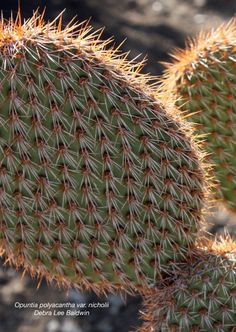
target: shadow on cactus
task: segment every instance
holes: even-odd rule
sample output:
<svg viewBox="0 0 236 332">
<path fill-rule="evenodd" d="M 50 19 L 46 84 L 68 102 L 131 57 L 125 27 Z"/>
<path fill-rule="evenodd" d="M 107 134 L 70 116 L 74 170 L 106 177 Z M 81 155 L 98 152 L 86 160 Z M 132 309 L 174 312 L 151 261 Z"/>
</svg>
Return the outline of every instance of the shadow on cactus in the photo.
<svg viewBox="0 0 236 332">
<path fill-rule="evenodd" d="M 48 281 L 54 280 L 61 286 L 91 289 L 99 293 L 112 290 L 141 291 L 161 278 L 171 265 L 183 260 L 194 244 L 200 224 L 204 195 L 205 180 L 199 153 L 192 141 L 190 129 L 171 111 L 167 111 L 154 96 L 154 90 L 147 84 L 151 78 L 139 73 L 142 64 L 127 61 L 125 55 L 107 47 L 108 42 L 99 41 L 100 32 L 92 32 L 89 27 L 78 24 L 69 24 L 65 29 L 61 28 L 61 16 L 51 23 L 45 24 L 38 12 L 22 24 L 19 11 L 16 20 L 0 21 L 0 124 L 0 206 L 1 210 L 0 243 L 8 262 Z"/>
<path fill-rule="evenodd" d="M 172 93 L 179 99 L 177 103 L 183 112 L 187 114 L 188 120 L 196 124 L 196 133 L 203 136 L 205 140 L 205 148 L 214 167 L 215 176 L 217 181 L 216 192 L 217 198 L 222 199 L 230 210 L 236 212 L 236 161 L 235 157 L 236 149 L 236 94 L 235 90 L 236 78 L 236 22 L 234 18 L 228 23 L 223 25 L 214 31 L 209 33 L 202 33 L 196 40 L 190 41 L 186 50 L 178 50 L 173 53 L 173 64 L 167 64 L 167 68 L 164 76 L 161 80 L 163 84 L 161 89 L 164 95 Z"/>
</svg>

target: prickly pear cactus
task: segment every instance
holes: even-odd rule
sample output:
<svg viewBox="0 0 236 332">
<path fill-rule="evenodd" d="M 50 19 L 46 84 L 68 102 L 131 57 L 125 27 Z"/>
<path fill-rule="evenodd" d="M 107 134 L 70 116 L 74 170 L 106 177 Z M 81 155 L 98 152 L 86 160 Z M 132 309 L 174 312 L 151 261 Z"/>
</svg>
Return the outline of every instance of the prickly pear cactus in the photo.
<svg viewBox="0 0 236 332">
<path fill-rule="evenodd" d="M 177 332 L 231 332 L 235 331 L 236 321 L 236 257 L 235 255 L 236 243 L 225 243 L 226 252 L 209 251 L 201 249 L 195 250 L 193 260 L 187 264 L 180 264 L 179 269 L 167 280 L 167 284 L 161 289 L 154 291 L 146 297 L 145 305 L 146 309 L 146 313 L 143 318 L 148 321 L 139 330 L 139 332 L 160 332 L 164 331 Z M 231 251 L 229 251 L 231 245 Z"/>
<path fill-rule="evenodd" d="M 236 211 L 236 114 L 236 91 L 235 87 L 236 81 L 236 21 L 233 20 L 209 34 L 201 34 L 196 41 L 191 42 L 187 50 L 179 51 L 175 52 L 173 64 L 167 65 L 166 73 L 164 76 L 162 89 L 165 95 L 172 93 L 176 94 L 179 100 L 178 103 L 182 111 L 188 115 L 188 120 L 196 124 L 196 133 L 200 134 L 205 141 L 205 148 L 214 167 L 214 170 L 218 184 L 216 187 L 217 197 L 223 199 L 226 203 L 229 209 Z"/>
<path fill-rule="evenodd" d="M 91 288 L 99 293 L 114 287 L 129 290 L 141 288 L 159 278 L 159 274 L 167 269 L 168 264 L 182 259 L 194 243 L 199 226 L 204 193 L 204 176 L 198 153 L 193 144 L 186 126 L 163 108 L 147 85 L 148 78 L 139 74 L 138 69 L 115 51 L 106 49 L 107 42 L 101 42 L 95 33 L 90 34 L 90 28 L 71 26 L 61 29 L 61 16 L 58 23 L 45 24 L 42 17 L 36 12 L 32 18 L 21 25 L 19 13 L 16 20 L 1 21 L 0 28 L 0 197 L 0 242 L 7 258 L 11 263 L 41 277 L 57 281 L 59 285 Z"/>
</svg>

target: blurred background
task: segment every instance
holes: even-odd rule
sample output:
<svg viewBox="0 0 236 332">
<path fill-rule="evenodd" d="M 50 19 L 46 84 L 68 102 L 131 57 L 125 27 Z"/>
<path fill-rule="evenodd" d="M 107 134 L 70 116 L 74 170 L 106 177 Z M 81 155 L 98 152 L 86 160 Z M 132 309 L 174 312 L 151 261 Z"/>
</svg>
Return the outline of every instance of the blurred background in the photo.
<svg viewBox="0 0 236 332">
<path fill-rule="evenodd" d="M 39 8 L 41 12 L 46 6 L 46 14 L 45 18 L 49 20 L 54 18 L 65 8 L 63 24 L 67 23 L 76 15 L 78 21 L 89 19 L 92 26 L 97 29 L 102 27 L 106 28 L 103 34 L 104 39 L 114 36 L 115 44 L 118 45 L 127 38 L 122 48 L 123 51 L 131 50 L 130 59 L 141 54 L 140 60 L 146 55 L 147 63 L 143 71 L 149 72 L 153 75 L 161 75 L 163 68 L 158 62 L 171 60 L 169 54 L 174 47 L 184 47 L 186 38 L 195 35 L 202 29 L 210 29 L 234 16 L 236 12 L 236 0 L 230 0 L 61 0 L 37 1 L 21 0 L 21 11 L 24 18 L 30 17 L 34 9 Z M 141 307 L 141 301 L 139 297 L 128 297 L 125 302 L 118 296 L 111 295 L 106 299 L 99 299 L 100 302 L 108 301 L 110 305 L 108 309 L 92 309 L 89 316 L 82 318 L 58 317 L 39 317 L 33 315 L 33 309 L 14 309 L 14 302 L 75 302 L 79 303 L 84 302 L 99 301 L 94 294 L 79 293 L 73 290 L 65 292 L 56 288 L 48 287 L 43 281 L 41 287 L 37 290 L 37 282 L 26 276 L 22 277 L 22 272 L 16 273 L 14 269 L 1 265 L 0 267 L 0 332 L 127 332 L 139 324 L 138 318 Z M 236 235 L 236 220 L 220 208 L 209 219 L 209 230 L 215 233 L 227 230 L 232 234 Z M 1 9 L 6 18 L 16 13 L 18 5 L 17 0 L 0 1 Z"/>
</svg>

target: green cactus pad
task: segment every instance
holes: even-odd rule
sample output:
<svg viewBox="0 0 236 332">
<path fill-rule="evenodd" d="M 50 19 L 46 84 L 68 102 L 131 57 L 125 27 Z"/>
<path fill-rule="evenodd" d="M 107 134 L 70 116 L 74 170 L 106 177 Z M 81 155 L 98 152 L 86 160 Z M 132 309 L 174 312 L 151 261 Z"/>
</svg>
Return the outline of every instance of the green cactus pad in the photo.
<svg viewBox="0 0 236 332">
<path fill-rule="evenodd" d="M 168 280 L 169 285 L 147 297 L 145 305 L 148 314 L 144 318 L 150 321 L 145 323 L 139 332 L 151 331 L 157 332 L 235 332 L 236 320 L 236 261 L 235 252 L 227 255 L 220 255 L 211 253 L 207 254 L 200 251 L 194 253 L 199 256 L 192 262 L 186 265 L 181 265 L 179 271 L 174 274 L 173 278 Z"/>
<path fill-rule="evenodd" d="M 234 20 L 209 34 L 201 35 L 197 41 L 192 43 L 188 49 L 184 51 L 178 51 L 174 56 L 175 59 L 173 64 L 168 66 L 163 83 L 165 93 L 175 93 L 179 99 L 178 104 L 183 112 L 188 113 L 188 120 L 196 125 L 196 133 L 202 136 L 205 141 L 205 148 L 209 155 L 210 160 L 213 165 L 216 179 L 218 184 L 216 187 L 216 197 L 222 199 L 230 210 L 236 211 L 236 91 L 235 87 L 236 81 L 236 24 Z"/>
<path fill-rule="evenodd" d="M 147 78 L 138 73 L 125 59 L 113 50 L 105 50 L 106 42 L 99 41 L 95 34 L 89 35 L 90 28 L 82 28 L 75 33 L 75 27 L 68 27 L 64 30 L 60 30 L 60 18 L 58 26 L 43 23 L 43 18 L 36 13 L 33 18 L 22 25 L 11 21 L 2 23 L 0 45 L 0 197 L 1 217 L 0 240 L 9 261 L 49 280 L 55 279 L 59 284 L 90 288 L 101 291 L 113 286 L 128 289 L 142 287 L 159 278 L 159 274 L 167 269 L 168 264 L 182 259 L 193 244 L 198 230 L 204 193 L 204 178 L 199 156 L 184 125 L 161 106 L 146 83 Z"/>
</svg>

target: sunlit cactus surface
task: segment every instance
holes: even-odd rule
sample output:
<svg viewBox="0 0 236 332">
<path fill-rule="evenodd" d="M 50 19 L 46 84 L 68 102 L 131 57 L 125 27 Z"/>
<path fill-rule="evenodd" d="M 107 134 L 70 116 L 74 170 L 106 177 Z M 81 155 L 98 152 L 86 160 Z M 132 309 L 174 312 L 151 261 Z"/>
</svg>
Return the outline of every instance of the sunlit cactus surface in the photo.
<svg viewBox="0 0 236 332">
<path fill-rule="evenodd" d="M 164 91 L 164 95 L 174 93 L 178 99 L 177 103 L 185 114 L 188 120 L 195 124 L 197 134 L 201 135 L 205 142 L 205 149 L 209 154 L 209 158 L 214 167 L 214 175 L 217 181 L 216 190 L 216 197 L 222 199 L 226 204 L 227 208 L 235 212 L 236 210 L 236 93 L 236 20 L 234 19 L 228 23 L 209 33 L 201 33 L 197 39 L 190 42 L 186 50 L 177 50 L 173 55 L 173 64 L 167 64 L 166 72 L 162 80 L 162 86 L 161 90 Z"/>
<path fill-rule="evenodd" d="M 192 248 L 199 226 L 204 195 L 204 177 L 199 153 L 194 146 L 188 129 L 172 111 L 167 111 L 154 96 L 153 89 L 148 85 L 149 77 L 138 73 L 143 64 L 130 62 L 116 50 L 107 48 L 108 42 L 101 42 L 99 38 L 100 32 L 94 32 L 86 25 L 69 24 L 65 29 L 61 28 L 62 17 L 49 24 L 44 23 L 43 16 L 36 12 L 32 18 L 22 23 L 20 13 L 15 20 L 1 20 L 0 25 L 0 203 L 0 242 L 8 261 L 40 277 L 46 277 L 49 281 L 56 280 L 59 285 L 90 288 L 98 292 L 115 288 L 129 290 L 142 288 L 157 280 L 169 265 L 185 258 L 186 253 Z"/>
</svg>

